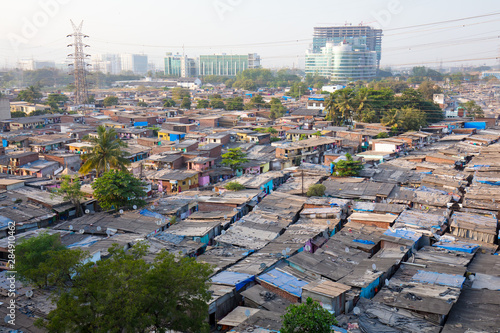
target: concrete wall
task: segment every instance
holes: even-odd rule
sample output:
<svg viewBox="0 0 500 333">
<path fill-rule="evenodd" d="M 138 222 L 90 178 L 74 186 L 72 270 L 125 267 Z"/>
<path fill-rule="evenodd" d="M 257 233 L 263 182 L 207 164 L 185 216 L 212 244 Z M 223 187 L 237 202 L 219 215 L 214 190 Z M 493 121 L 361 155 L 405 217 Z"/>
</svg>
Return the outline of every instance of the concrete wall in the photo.
<svg viewBox="0 0 500 333">
<path fill-rule="evenodd" d="M 11 118 L 10 103 L 8 99 L 6 98 L 0 98 L 0 120 L 3 120 Z"/>
</svg>

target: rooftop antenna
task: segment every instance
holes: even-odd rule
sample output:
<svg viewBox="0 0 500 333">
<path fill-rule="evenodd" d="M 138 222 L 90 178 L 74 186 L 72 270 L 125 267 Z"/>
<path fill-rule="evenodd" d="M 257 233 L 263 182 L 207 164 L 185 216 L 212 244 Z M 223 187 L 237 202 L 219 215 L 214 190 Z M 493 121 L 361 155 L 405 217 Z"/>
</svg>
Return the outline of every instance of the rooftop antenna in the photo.
<svg viewBox="0 0 500 333">
<path fill-rule="evenodd" d="M 90 46 L 83 43 L 83 39 L 90 37 L 82 33 L 83 20 L 77 27 L 71 19 L 71 23 L 73 28 L 73 33 L 66 36 L 74 38 L 74 42 L 67 47 L 74 47 L 74 52 L 68 55 L 69 60 L 73 60 L 73 64 L 69 64 L 73 67 L 72 75 L 74 75 L 75 95 L 75 104 L 78 105 L 86 104 L 88 101 L 88 91 L 86 79 L 86 66 L 88 66 L 85 59 L 91 55 L 84 53 L 84 48 L 89 47 Z"/>
</svg>

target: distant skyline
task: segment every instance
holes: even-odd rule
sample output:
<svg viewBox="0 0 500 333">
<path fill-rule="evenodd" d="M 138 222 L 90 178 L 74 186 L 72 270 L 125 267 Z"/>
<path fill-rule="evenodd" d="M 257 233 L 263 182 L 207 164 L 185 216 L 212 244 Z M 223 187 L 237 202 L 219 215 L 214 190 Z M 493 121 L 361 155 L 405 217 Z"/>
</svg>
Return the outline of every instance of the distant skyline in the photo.
<svg viewBox="0 0 500 333">
<path fill-rule="evenodd" d="M 168 52 L 185 54 L 191 57 L 216 53 L 238 54 L 257 53 L 262 57 L 261 66 L 269 68 L 294 67 L 304 68 L 304 56 L 312 41 L 313 27 L 318 26 L 328 26 L 360 23 L 383 29 L 381 67 L 425 65 L 436 68 L 442 60 L 443 67 L 466 65 L 497 65 L 500 54 L 500 1 L 494 0 L 464 1 L 399 0 L 379 1 L 367 0 L 351 1 L 243 0 L 135 1 L 128 0 L 88 1 L 66 0 L 26 0 L 20 1 L 4 0 L 0 18 L 0 67 L 14 67 L 20 59 L 50 60 L 63 63 L 71 49 L 66 46 L 73 41 L 65 37 L 72 32 L 70 19 L 77 24 L 83 19 L 83 32 L 91 37 L 84 40 L 91 47 L 86 50 L 91 56 L 100 53 L 132 53 L 147 54 L 157 68 L 163 69 L 163 56 Z M 460 19 L 476 16 L 466 20 Z"/>
</svg>

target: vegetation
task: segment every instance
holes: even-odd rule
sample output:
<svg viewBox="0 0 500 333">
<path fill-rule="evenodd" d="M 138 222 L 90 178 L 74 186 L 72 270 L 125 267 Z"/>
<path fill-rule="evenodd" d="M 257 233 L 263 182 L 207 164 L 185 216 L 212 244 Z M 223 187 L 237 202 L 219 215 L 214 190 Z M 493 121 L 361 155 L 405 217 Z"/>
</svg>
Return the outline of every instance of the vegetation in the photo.
<svg viewBox="0 0 500 333">
<path fill-rule="evenodd" d="M 185 109 L 190 109 L 191 107 L 191 101 L 190 97 L 183 97 L 180 107 L 180 108 Z"/>
<path fill-rule="evenodd" d="M 25 117 L 28 115 L 24 112 L 20 111 L 13 111 L 15 112 L 11 112 L 11 117 L 14 118 L 18 118 Z"/>
<path fill-rule="evenodd" d="M 235 181 L 233 181 L 226 184 L 225 189 L 233 191 L 237 191 L 244 190 L 245 188 L 245 186 Z"/>
<path fill-rule="evenodd" d="M 147 107 L 148 105 L 147 103 L 143 101 L 139 101 L 137 104 L 137 106 L 142 107 Z"/>
<path fill-rule="evenodd" d="M 164 104 L 163 105 L 165 108 L 174 107 L 176 106 L 176 102 L 172 99 L 168 98 L 163 100 Z"/>
<path fill-rule="evenodd" d="M 92 184 L 94 198 L 98 200 L 99 205 L 106 210 L 112 209 L 117 210 L 121 208 L 132 208 L 135 204 L 138 208 L 143 206 L 147 203 L 143 199 L 146 195 L 144 188 L 146 184 L 129 173 L 127 172 L 115 170 L 110 170 L 103 173 L 102 176 L 94 180 Z"/>
<path fill-rule="evenodd" d="M 50 106 L 52 111 L 59 111 L 60 106 L 61 107 L 65 105 L 63 104 L 69 100 L 69 99 L 66 95 L 57 93 L 52 93 L 54 94 L 49 94 L 47 98 L 46 104 Z"/>
<path fill-rule="evenodd" d="M 289 92 L 287 92 L 287 95 L 297 99 L 301 98 L 300 97 L 309 93 L 308 86 L 303 82 L 295 82 L 291 87 Z"/>
<path fill-rule="evenodd" d="M 102 125 L 97 127 L 97 137 L 88 137 L 84 138 L 89 141 L 92 149 L 89 153 L 83 156 L 84 163 L 80 169 L 80 174 L 86 174 L 95 169 L 98 176 L 102 173 L 111 169 L 127 170 L 126 166 L 130 164 L 130 161 L 123 156 L 127 155 L 121 149 L 128 146 L 126 143 L 117 138 L 117 134 L 114 128 L 107 129 Z"/>
<path fill-rule="evenodd" d="M 198 109 L 202 109 L 209 108 L 210 106 L 210 102 L 209 100 L 201 99 L 203 100 L 198 100 L 197 103 L 196 108 Z"/>
<path fill-rule="evenodd" d="M 417 91 L 421 93 L 424 98 L 428 100 L 433 100 L 433 95 L 436 94 L 441 94 L 443 91 L 441 87 L 430 81 L 423 81 L 419 86 L 417 90 Z"/>
<path fill-rule="evenodd" d="M 62 196 L 64 200 L 70 201 L 75 206 L 76 210 L 76 217 L 80 217 L 82 215 L 81 200 L 84 196 L 84 192 L 81 191 L 81 185 L 78 177 L 72 178 L 65 174 L 62 178 L 63 180 L 60 185 L 60 187 L 55 190 L 55 194 Z"/>
<path fill-rule="evenodd" d="M 119 100 L 118 101 L 118 97 L 114 96 L 108 96 L 104 98 L 103 103 L 104 106 L 107 107 L 115 105 L 117 105 Z"/>
<path fill-rule="evenodd" d="M 32 85 L 27 88 L 28 89 L 22 90 L 20 91 L 17 97 L 17 100 L 22 101 L 24 101 L 30 103 L 38 103 L 42 97 L 43 96 L 41 92 L 40 93 L 41 86 L 37 84 L 38 85 Z"/>
<path fill-rule="evenodd" d="M 346 160 L 341 160 L 334 164 L 334 174 L 340 177 L 347 177 L 358 176 L 360 171 L 363 169 L 363 164 L 359 161 L 354 161 L 351 155 L 349 154 L 345 154 Z"/>
<path fill-rule="evenodd" d="M 180 258 L 165 251 L 157 255 L 153 262 L 148 262 L 143 258 L 147 253 L 147 246 L 138 244 L 126 252 L 116 244 L 108 250 L 111 256 L 108 260 L 101 260 L 96 263 L 90 262 L 77 267 L 71 289 L 59 291 L 56 309 L 50 312 L 46 320 L 38 319 L 37 325 L 55 333 L 72 332 L 78 333 L 91 332 L 101 333 L 116 332 L 165 332 L 169 331 L 196 332 L 208 332 L 206 317 L 210 296 L 207 282 L 212 270 L 209 265 L 197 262 L 194 258 L 184 257 Z"/>
<path fill-rule="evenodd" d="M 386 87 L 378 89 L 362 87 L 360 88 L 346 88 L 334 92 L 327 98 L 325 109 L 327 113 L 326 119 L 332 121 L 337 126 L 350 125 L 355 121 L 368 122 L 372 123 L 379 122 L 395 109 L 400 110 L 406 108 L 415 109 L 421 111 L 425 117 L 419 117 L 417 123 L 423 126 L 428 122 L 432 123 L 437 122 L 443 119 L 443 113 L 439 106 L 423 96 L 421 92 L 413 89 L 405 89 L 400 95 L 396 96 L 394 92 L 390 88 Z M 433 92 L 426 90 L 425 94 L 430 94 Z M 430 86 L 429 89 L 435 89 Z"/>
<path fill-rule="evenodd" d="M 236 171 L 240 166 L 249 161 L 246 157 L 246 153 L 245 153 L 240 149 L 242 148 L 230 148 L 227 153 L 223 154 L 222 155 L 223 161 L 222 159 L 222 164 L 227 166 L 229 167 L 234 171 Z"/>
<path fill-rule="evenodd" d="M 281 138 L 277 137 L 271 137 L 270 140 L 270 142 L 274 142 L 281 141 Z"/>
<path fill-rule="evenodd" d="M 38 236 L 24 239 L 16 245 L 16 265 L 10 268 L 17 271 L 23 281 L 33 284 L 40 288 L 46 288 L 50 286 L 63 286 L 70 281 L 78 266 L 87 255 L 81 250 L 70 250 L 60 243 L 60 236 L 58 233 L 54 234 L 43 233 Z"/>
<path fill-rule="evenodd" d="M 398 132 L 415 131 L 420 129 L 427 124 L 426 119 L 426 115 L 423 111 L 413 108 L 409 107 L 405 107 L 401 109 L 392 109 L 385 112 L 381 122 L 383 125 L 396 128 Z"/>
<path fill-rule="evenodd" d="M 228 110 L 244 110 L 243 98 L 241 97 L 236 97 L 232 98 L 227 98 L 225 102 L 225 109 Z"/>
<path fill-rule="evenodd" d="M 306 194 L 309 197 L 316 196 L 320 197 L 325 195 L 325 192 L 326 188 L 324 185 L 320 184 L 315 184 L 310 186 Z"/>
<path fill-rule="evenodd" d="M 321 306 L 318 302 L 314 301 L 310 298 L 307 298 L 306 302 L 301 304 L 293 304 L 288 307 L 286 313 L 282 316 L 283 322 L 280 332 L 283 333 L 328 333 L 332 332 L 331 326 L 338 324 L 335 316 Z"/>
<path fill-rule="evenodd" d="M 190 93 L 188 89 L 179 87 L 176 87 L 171 90 L 172 94 L 172 98 L 176 101 L 182 101 L 184 97 L 186 97 L 190 98 Z"/>
<path fill-rule="evenodd" d="M 245 104 L 244 108 L 247 110 L 254 109 L 268 108 L 271 106 L 270 105 L 266 103 L 261 95 L 253 95 L 249 103 Z"/>
<path fill-rule="evenodd" d="M 484 112 L 480 106 L 475 102 L 475 101 L 471 100 L 459 105 L 462 106 L 466 111 L 466 116 L 468 117 L 479 118 L 484 117 Z"/>
<path fill-rule="evenodd" d="M 270 118 L 273 119 L 279 118 L 285 115 L 286 109 L 283 105 L 279 98 L 275 98 L 273 97 L 270 102 Z"/>
</svg>

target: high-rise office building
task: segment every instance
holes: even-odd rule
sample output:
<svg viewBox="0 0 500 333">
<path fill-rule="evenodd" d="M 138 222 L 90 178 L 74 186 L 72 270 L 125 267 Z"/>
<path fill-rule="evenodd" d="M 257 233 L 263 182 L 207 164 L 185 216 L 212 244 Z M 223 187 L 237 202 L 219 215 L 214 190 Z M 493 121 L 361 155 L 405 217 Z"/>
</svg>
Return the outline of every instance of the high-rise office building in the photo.
<svg viewBox="0 0 500 333">
<path fill-rule="evenodd" d="M 199 63 L 198 68 L 200 76 L 205 76 L 212 75 L 234 77 L 239 73 L 247 69 L 260 68 L 260 56 L 256 54 L 240 55 L 230 55 L 222 54 L 220 55 L 201 55 L 199 58 Z"/>
<path fill-rule="evenodd" d="M 349 44 L 342 42 L 341 43 L 327 42 L 325 46 L 321 48 L 321 52 L 317 53 L 310 51 L 306 52 L 305 74 L 317 75 L 326 77 L 335 82 L 346 82 L 351 81 L 372 79 L 376 76 L 377 68 L 377 55 L 375 51 L 370 51 L 364 43 L 364 39 L 356 40 Z"/>
<path fill-rule="evenodd" d="M 165 75 L 169 76 L 180 77 L 193 77 L 197 76 L 197 69 L 195 60 L 184 55 L 180 55 L 178 54 L 174 55 L 168 52 L 164 60 L 165 66 L 165 70 L 164 68 Z"/>
<path fill-rule="evenodd" d="M 332 42 L 336 44 L 343 43 L 352 44 L 356 38 L 358 44 L 360 39 L 364 39 L 368 51 L 375 51 L 377 54 L 377 70 L 380 64 L 381 56 L 382 30 L 373 28 L 368 26 L 357 26 L 347 25 L 345 26 L 321 27 L 314 27 L 312 53 L 320 53 L 322 47 L 325 47 L 327 42 Z"/>
<path fill-rule="evenodd" d="M 126 72 L 132 72 L 135 74 L 146 74 L 148 70 L 148 55 L 132 54 L 122 54 L 120 58 L 121 60 L 121 71 Z"/>
<path fill-rule="evenodd" d="M 120 55 L 116 54 L 98 54 L 92 57 L 92 65 L 91 70 L 95 72 L 101 72 L 105 74 L 111 74 L 115 75 L 121 73 L 121 59 Z"/>
</svg>

